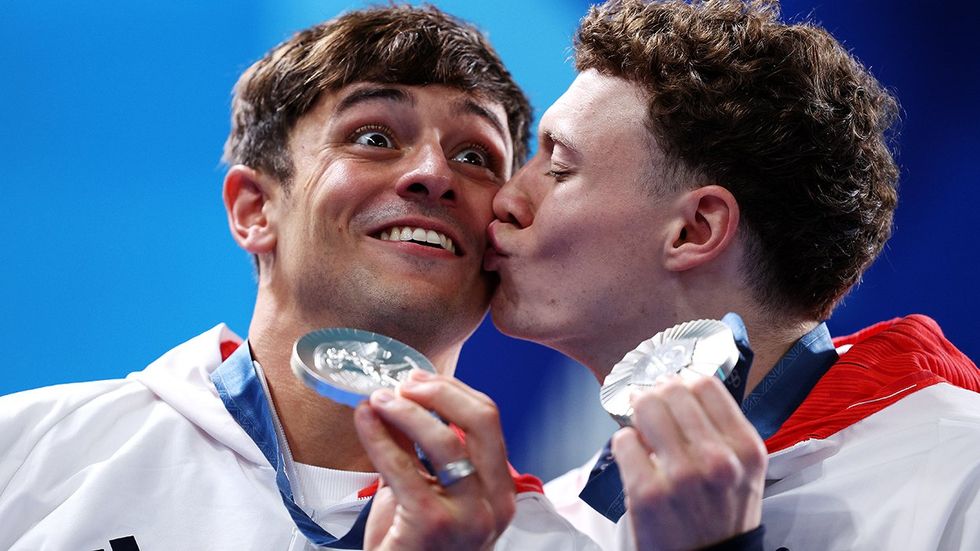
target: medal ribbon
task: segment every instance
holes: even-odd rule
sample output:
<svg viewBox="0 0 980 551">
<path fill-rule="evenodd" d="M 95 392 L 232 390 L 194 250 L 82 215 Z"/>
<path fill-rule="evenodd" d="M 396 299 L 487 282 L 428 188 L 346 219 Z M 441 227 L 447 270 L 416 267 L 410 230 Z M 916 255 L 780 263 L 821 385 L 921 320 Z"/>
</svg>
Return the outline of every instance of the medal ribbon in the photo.
<svg viewBox="0 0 980 551">
<path fill-rule="evenodd" d="M 260 449 L 265 457 L 276 470 L 276 481 L 282 500 L 298 529 L 308 540 L 317 545 L 341 549 L 362 549 L 366 522 L 373 500 L 368 502 L 360 512 L 354 524 L 348 533 L 339 538 L 326 531 L 311 518 L 295 501 L 285 469 L 285 462 L 278 443 L 268 400 L 265 395 L 262 384 L 256 375 L 247 341 L 245 341 L 210 375 L 227 410 Z"/>
<path fill-rule="evenodd" d="M 751 349 L 746 329 L 742 320 L 738 314 L 732 312 L 725 315 L 721 321 L 729 327 L 733 334 L 734 340 L 739 352 L 739 358 L 731 373 L 724 380 L 725 386 L 738 404 L 742 403 L 747 383 L 747 375 L 754 358 L 754 353 Z"/>
<path fill-rule="evenodd" d="M 617 522 L 626 510 L 624 492 L 618 466 L 611 451 L 611 440 L 604 446 L 584 488 L 578 496 L 595 510 L 613 522 Z M 726 387 L 739 404 L 743 400 L 747 377 L 754 355 L 749 345 L 747 333 L 740 317 L 734 313 L 728 313 L 720 320 L 731 329 L 739 352 L 739 358 L 734 368 L 724 382 Z"/>
</svg>

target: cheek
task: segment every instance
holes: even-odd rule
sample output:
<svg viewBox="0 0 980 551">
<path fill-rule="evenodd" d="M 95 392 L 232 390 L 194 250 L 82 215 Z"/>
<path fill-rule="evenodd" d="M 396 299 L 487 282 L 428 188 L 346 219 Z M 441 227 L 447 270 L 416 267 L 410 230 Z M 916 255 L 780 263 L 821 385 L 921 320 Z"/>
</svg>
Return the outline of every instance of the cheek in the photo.
<svg viewBox="0 0 980 551">
<path fill-rule="evenodd" d="M 530 229 L 536 237 L 535 241 L 538 247 L 539 258 L 551 260 L 559 267 L 564 269 L 575 268 L 575 264 L 583 260 L 583 253 L 596 246 L 602 238 L 599 221 L 594 210 L 580 208 L 573 202 L 564 203 L 557 198 L 538 209 Z"/>
<path fill-rule="evenodd" d="M 341 197 L 352 196 L 360 188 L 365 187 L 365 183 L 372 178 L 372 172 L 366 167 L 360 167 L 352 166 L 351 163 L 335 162 L 324 168 L 318 179 L 317 185 L 323 188 L 323 192 L 333 197 Z"/>
<path fill-rule="evenodd" d="M 366 202 L 382 188 L 382 183 L 386 181 L 385 175 L 369 166 L 348 162 L 333 162 L 324 168 L 315 183 L 313 203 L 310 207 L 323 220 L 328 220 L 332 230 L 341 231 L 349 217 L 364 208 Z"/>
<path fill-rule="evenodd" d="M 492 205 L 494 198 L 501 188 L 494 186 L 478 186 L 477 190 L 470 193 L 471 199 L 469 201 L 478 217 L 488 225 L 494 218 Z"/>
<path fill-rule="evenodd" d="M 636 234 L 633 230 L 636 225 L 625 218 L 617 211 L 589 209 L 578 212 L 563 208 L 561 213 L 553 212 L 555 216 L 541 217 L 535 221 L 535 226 L 540 223 L 537 256 L 542 266 L 546 266 L 554 278 L 568 278 L 586 287 L 589 283 L 605 286 L 628 279 L 631 271 L 639 269 L 636 265 L 642 262 L 636 255 L 648 247 L 643 235 Z"/>
</svg>

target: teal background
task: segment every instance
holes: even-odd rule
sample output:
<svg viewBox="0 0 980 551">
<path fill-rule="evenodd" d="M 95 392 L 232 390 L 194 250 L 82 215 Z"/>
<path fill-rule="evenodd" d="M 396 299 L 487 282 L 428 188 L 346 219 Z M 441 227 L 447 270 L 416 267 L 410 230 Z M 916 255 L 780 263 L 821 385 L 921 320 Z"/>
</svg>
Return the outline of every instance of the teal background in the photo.
<svg viewBox="0 0 980 551">
<path fill-rule="evenodd" d="M 255 295 L 250 259 L 230 240 L 219 193 L 224 169 L 218 160 L 227 131 L 230 90 L 241 70 L 294 31 L 361 3 L 326 1 L 159 2 L 7 0 L 0 4 L 0 221 L 5 261 L 0 272 L 0 351 L 4 352 L 0 394 L 57 383 L 119 377 L 138 369 L 178 343 L 223 321 L 244 335 Z M 953 341 L 975 359 L 980 353 L 973 320 L 979 303 L 974 284 L 978 263 L 976 210 L 980 197 L 976 167 L 980 88 L 974 42 L 980 9 L 964 0 L 926 9 L 920 1 L 785 1 L 783 12 L 793 18 L 807 15 L 827 25 L 901 100 L 905 114 L 898 155 L 903 171 L 895 236 L 881 258 L 829 325 L 837 335 L 881 319 L 918 311 L 936 317 Z M 584 371 L 541 347 L 503 338 L 486 322 L 464 351 L 459 376 L 498 400 L 515 465 L 547 476 L 583 461 L 609 431 Z M 588 3 L 579 1 L 525 2 L 502 0 L 495 2 L 435 1 L 441 8 L 474 22 L 487 32 L 519 82 L 527 88 L 538 117 L 575 77 L 567 59 L 571 36 Z"/>
</svg>

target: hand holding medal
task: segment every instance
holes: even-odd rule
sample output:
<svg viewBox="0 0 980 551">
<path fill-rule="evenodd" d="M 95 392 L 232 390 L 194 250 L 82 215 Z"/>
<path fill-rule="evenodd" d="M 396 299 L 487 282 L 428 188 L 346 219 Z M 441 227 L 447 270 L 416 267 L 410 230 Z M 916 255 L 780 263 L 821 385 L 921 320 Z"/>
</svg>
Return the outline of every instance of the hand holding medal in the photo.
<svg viewBox="0 0 980 551">
<path fill-rule="evenodd" d="M 600 392 L 603 407 L 624 427 L 612 438 L 612 450 L 618 464 L 638 549 L 702 548 L 751 531 L 761 524 L 761 502 L 767 459 L 764 444 L 722 381 L 731 374 L 741 358 L 730 327 L 719 320 L 696 320 L 673 327 L 640 344 L 612 369 Z M 737 376 L 743 377 L 748 366 L 743 366 Z"/>
<path fill-rule="evenodd" d="M 313 331 L 295 342 L 291 364 L 294 372 L 306 385 L 334 401 L 355 408 L 354 419 L 361 443 L 383 480 L 372 503 L 364 540 L 364 549 L 478 549 L 491 545 L 507 526 L 515 511 L 515 490 L 506 459 L 506 452 L 496 406 L 490 399 L 453 378 L 439 375 L 426 357 L 409 346 L 387 336 L 366 331 L 342 328 Z M 417 455 L 406 442 L 414 442 Z M 428 473 L 420 467 L 431 463 Z"/>
</svg>

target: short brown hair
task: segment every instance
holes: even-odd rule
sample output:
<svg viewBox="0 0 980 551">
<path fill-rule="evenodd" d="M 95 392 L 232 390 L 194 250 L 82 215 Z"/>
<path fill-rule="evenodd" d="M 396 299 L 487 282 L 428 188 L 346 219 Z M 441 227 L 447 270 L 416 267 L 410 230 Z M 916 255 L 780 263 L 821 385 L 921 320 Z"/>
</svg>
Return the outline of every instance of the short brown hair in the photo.
<svg viewBox="0 0 980 551">
<path fill-rule="evenodd" d="M 780 21 L 778 1 L 667 1 L 615 0 L 592 9 L 582 22 L 576 40 L 576 66 L 579 71 L 590 69 L 631 81 L 649 93 L 648 125 L 670 162 L 691 170 L 703 183 L 717 183 L 731 190 L 740 206 L 747 250 L 741 266 L 759 302 L 768 309 L 825 319 L 880 252 L 890 235 L 897 194 L 898 169 L 889 150 L 889 130 L 897 117 L 897 102 L 854 57 L 824 29 L 809 23 L 788 24 Z"/>
<path fill-rule="evenodd" d="M 322 92 L 334 91 L 354 82 L 371 82 L 410 85 L 442 84 L 467 91 L 501 104 L 505 109 L 514 149 L 514 169 L 522 164 L 527 157 L 531 112 L 529 102 L 484 36 L 474 27 L 431 6 L 392 5 L 349 12 L 296 34 L 273 49 L 242 74 L 235 87 L 232 108 L 232 127 L 225 146 L 224 159 L 227 164 L 241 163 L 274 176 L 287 187 L 294 171 L 287 145 L 289 134 L 299 119 L 310 110 Z"/>
</svg>

